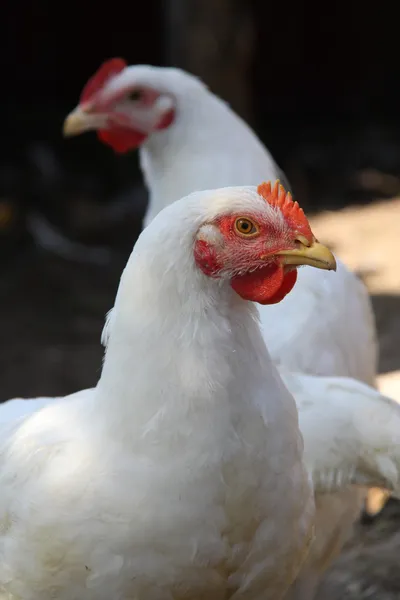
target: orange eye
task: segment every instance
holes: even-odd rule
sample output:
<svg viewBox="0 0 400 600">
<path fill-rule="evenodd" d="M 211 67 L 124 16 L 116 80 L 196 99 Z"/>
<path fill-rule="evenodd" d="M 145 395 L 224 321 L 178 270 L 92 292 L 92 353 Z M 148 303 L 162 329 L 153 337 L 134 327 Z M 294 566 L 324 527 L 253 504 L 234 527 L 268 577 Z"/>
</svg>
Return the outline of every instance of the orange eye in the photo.
<svg viewBox="0 0 400 600">
<path fill-rule="evenodd" d="M 235 224 L 235 228 L 238 233 L 243 236 L 253 236 L 259 233 L 259 229 L 254 222 L 247 218 L 241 218 L 236 218 Z"/>
</svg>

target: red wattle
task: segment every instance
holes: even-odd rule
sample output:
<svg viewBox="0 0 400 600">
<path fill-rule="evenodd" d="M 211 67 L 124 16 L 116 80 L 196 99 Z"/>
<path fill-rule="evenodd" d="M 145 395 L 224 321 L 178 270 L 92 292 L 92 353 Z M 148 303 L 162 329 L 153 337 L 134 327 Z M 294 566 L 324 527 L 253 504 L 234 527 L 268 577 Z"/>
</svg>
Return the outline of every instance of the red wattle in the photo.
<svg viewBox="0 0 400 600">
<path fill-rule="evenodd" d="M 284 298 L 293 288 L 296 282 L 297 278 L 297 268 L 285 273 L 281 287 L 278 289 L 274 295 L 270 297 L 268 301 L 263 304 L 274 304 L 281 302 Z M 258 301 L 261 305 L 263 302 Z"/>
<path fill-rule="evenodd" d="M 135 131 L 131 129 L 115 126 L 109 130 L 99 130 L 97 133 L 99 140 L 108 145 L 111 146 L 116 153 L 124 153 L 137 148 L 144 142 L 147 136 L 140 132 Z"/>
<path fill-rule="evenodd" d="M 278 303 L 290 292 L 295 284 L 297 277 L 297 270 L 295 269 L 285 273 L 283 265 L 275 263 L 250 273 L 233 278 L 231 282 L 232 287 L 243 299 L 259 303 L 265 305 Z"/>
</svg>

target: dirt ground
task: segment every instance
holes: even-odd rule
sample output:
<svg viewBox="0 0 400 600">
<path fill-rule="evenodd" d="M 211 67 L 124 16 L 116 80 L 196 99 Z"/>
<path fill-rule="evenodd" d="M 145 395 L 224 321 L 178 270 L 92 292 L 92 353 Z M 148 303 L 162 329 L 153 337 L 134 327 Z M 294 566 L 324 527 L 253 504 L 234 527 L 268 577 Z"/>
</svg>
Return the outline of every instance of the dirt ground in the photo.
<svg viewBox="0 0 400 600">
<path fill-rule="evenodd" d="M 106 265 L 72 263 L 32 248 L 3 270 L 0 286 L 1 305 L 0 322 L 3 343 L 0 348 L 0 370 L 1 376 L 0 401 L 16 396 L 61 395 L 91 386 L 96 382 L 101 366 L 102 350 L 99 341 L 105 313 L 112 306 L 117 284 L 127 256 L 122 253 L 114 255 Z M 320 240 L 328 243 L 339 256 L 362 277 L 370 291 L 376 315 L 381 352 L 379 371 L 386 376 L 400 369 L 400 271 L 397 260 L 400 231 L 400 200 L 389 201 L 317 215 L 312 221 L 313 229 Z M 372 524 L 359 526 L 347 549 L 328 574 L 319 593 L 318 600 L 400 599 L 400 503 L 390 501 L 383 513 Z M 400 382 L 397 388 L 385 388 L 400 399 Z"/>
</svg>

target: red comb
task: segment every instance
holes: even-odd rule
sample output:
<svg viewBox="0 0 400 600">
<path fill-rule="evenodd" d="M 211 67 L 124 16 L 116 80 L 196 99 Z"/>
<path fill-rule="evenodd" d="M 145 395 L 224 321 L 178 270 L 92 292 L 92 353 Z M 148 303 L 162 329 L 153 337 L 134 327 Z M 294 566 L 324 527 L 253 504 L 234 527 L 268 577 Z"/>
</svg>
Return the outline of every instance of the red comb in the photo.
<svg viewBox="0 0 400 600">
<path fill-rule="evenodd" d="M 107 81 L 124 70 L 128 66 L 125 60 L 121 58 L 113 58 L 103 63 L 96 73 L 91 77 L 83 89 L 80 98 L 80 103 L 86 103 L 104 86 Z"/>
<path fill-rule="evenodd" d="M 271 182 L 265 182 L 259 185 L 257 189 L 258 194 L 264 198 L 270 205 L 279 208 L 291 226 L 300 233 L 308 237 L 313 235 L 307 218 L 304 212 L 297 201 L 293 201 L 291 193 L 286 191 L 277 179 L 273 187 L 271 186 Z"/>
</svg>

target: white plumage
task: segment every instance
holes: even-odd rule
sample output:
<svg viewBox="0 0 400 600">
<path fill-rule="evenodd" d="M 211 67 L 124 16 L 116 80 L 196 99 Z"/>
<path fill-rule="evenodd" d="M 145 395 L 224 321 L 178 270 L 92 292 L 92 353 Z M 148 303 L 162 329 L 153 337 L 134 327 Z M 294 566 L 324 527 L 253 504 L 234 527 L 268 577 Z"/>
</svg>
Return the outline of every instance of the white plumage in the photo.
<svg viewBox="0 0 400 600">
<path fill-rule="evenodd" d="M 48 405 L 50 403 L 62 399 L 62 397 L 37 397 L 32 399 L 18 398 L 14 398 L 6 401 L 0 405 L 0 427 L 7 423 L 11 423 L 21 418 L 22 419 Z M 84 394 L 93 394 L 94 388 L 82 390 L 68 396 L 68 398 L 74 398 L 79 395 Z"/>
<path fill-rule="evenodd" d="M 39 397 L 29 400 L 22 398 L 16 398 L 8 400 L 0 405 L 0 425 L 14 420 L 22 416 L 25 416 L 36 411 L 45 406 L 51 401 L 58 398 L 46 397 Z"/>
<path fill-rule="evenodd" d="M 294 403 L 270 360 L 258 328 L 256 307 L 243 301 L 224 283 L 205 277 L 194 268 L 192 257 L 193 237 L 203 221 L 208 223 L 220 211 L 253 205 L 254 190 L 234 189 L 196 194 L 168 208 L 141 236 L 123 274 L 106 337 L 108 345 L 102 376 L 97 387 L 54 401 L 34 414 L 3 427 L 0 448 L 0 588 L 7 599 L 112 599 L 248 598 L 279 599 L 304 558 L 314 514 L 311 491 L 302 463 L 302 448 Z M 349 494 L 351 485 L 381 486 L 400 493 L 400 407 L 367 386 L 353 380 L 295 374 L 281 366 L 283 381 L 296 398 L 304 440 L 304 462 L 317 492 L 317 532 L 325 501 L 333 489 Z M 325 540 L 318 536 L 310 549 L 319 562 L 306 578 L 299 578 L 291 592 L 293 598 L 313 591 L 326 553 Z M 339 529 L 336 551 L 341 548 L 343 529 Z"/>
<path fill-rule="evenodd" d="M 140 149 L 141 164 L 150 195 L 150 202 L 145 221 L 146 226 L 164 206 L 195 190 L 235 185 L 255 185 L 264 180 L 273 180 L 282 177 L 282 173 L 253 132 L 225 103 L 208 91 L 201 82 L 181 71 L 153 68 L 147 72 L 153 77 L 153 87 L 171 93 L 176 100 L 177 121 L 165 131 L 152 134 Z M 300 269 L 295 289 L 284 301 L 270 308 L 260 307 L 262 331 L 273 360 L 294 370 L 312 374 L 350 376 L 374 386 L 377 366 L 377 347 L 375 325 L 371 303 L 364 285 L 338 259 L 336 276 L 326 272 L 322 273 L 313 269 Z M 140 71 L 136 76 L 136 67 L 132 67 L 120 76 L 140 80 Z"/>
<path fill-rule="evenodd" d="M 89 129 L 113 129 L 112 114 L 123 115 L 125 126 L 141 132 L 146 139 L 140 147 L 141 166 L 150 195 L 149 207 L 145 219 L 146 226 L 162 208 L 191 191 L 227 185 L 255 184 L 266 179 L 272 180 L 282 175 L 270 155 L 252 131 L 227 105 L 208 90 L 200 80 L 180 70 L 139 65 L 125 68 L 120 64 L 120 72 L 104 81 L 88 101 L 89 113 L 83 103 L 66 119 L 65 132 L 72 134 Z M 299 270 L 297 286 L 281 303 L 260 309 L 262 331 L 274 363 L 307 374 L 352 377 L 374 386 L 378 351 L 374 318 L 368 293 L 361 281 L 339 261 L 336 276 L 304 268 Z M 346 490 L 319 501 L 319 534 L 324 558 L 331 548 L 336 549 L 350 532 L 349 523 L 357 519 L 366 495 L 362 490 Z M 304 593 L 299 591 L 295 598 L 312 598 L 311 589 L 315 587 L 315 568 L 322 563 L 325 569 L 329 561 L 312 555 L 304 577 Z M 150 90 L 158 96 L 154 105 L 131 100 L 130 92 Z M 159 132 L 156 125 L 163 116 L 162 105 L 166 111 L 174 110 L 174 119 L 171 125 Z M 108 102 L 107 120 L 103 114 L 104 99 Z M 339 538 L 339 543 L 333 543 L 333 537 Z"/>
<path fill-rule="evenodd" d="M 111 82 L 114 89 L 121 85 L 129 91 L 133 88 L 147 87 L 160 93 L 160 98 L 169 98 L 168 109 L 173 103 L 176 113 L 175 122 L 162 132 L 147 131 L 150 135 L 140 150 L 143 170 L 150 192 L 150 207 L 146 219 L 146 224 L 166 205 L 194 189 L 201 189 L 230 184 L 256 183 L 269 178 L 273 179 L 281 174 L 270 156 L 251 130 L 224 103 L 209 92 L 201 82 L 180 70 L 140 66 L 127 68 Z M 337 275 L 306 269 L 300 271 L 297 285 L 281 304 L 261 309 L 261 326 L 274 362 L 294 370 L 315 374 L 351 376 L 373 384 L 375 375 L 376 355 L 375 326 L 368 296 L 361 282 L 339 262 Z M 348 490 L 319 499 L 318 505 L 324 507 L 319 512 L 323 526 L 318 528 L 319 538 L 328 549 L 331 545 L 331 535 L 339 528 L 342 536 L 348 535 L 347 520 L 353 521 L 358 513 L 364 493 Z M 122 108 L 138 122 L 136 106 L 127 100 Z M 151 126 L 151 115 L 146 115 L 142 125 Z M 310 576 L 304 575 L 305 588 L 311 588 Z M 311 571 L 322 562 L 318 559 L 311 567 Z M 349 518 L 343 522 L 344 514 Z"/>
<path fill-rule="evenodd" d="M 142 170 L 149 192 L 149 204 L 144 224 L 148 225 L 158 212 L 176 200 L 194 191 L 239 185 L 257 185 L 263 181 L 280 178 L 285 185 L 284 176 L 255 134 L 223 101 L 210 92 L 200 80 L 179 69 L 140 65 L 126 68 L 104 83 L 98 92 L 101 100 L 109 101 L 108 117 L 114 113 L 120 115 L 147 138 L 139 149 Z M 284 301 L 271 308 L 260 307 L 262 330 L 273 361 L 295 370 L 312 374 L 350 376 L 374 386 L 377 366 L 377 347 L 375 325 L 370 299 L 362 282 L 338 260 L 338 268 L 335 276 L 310 269 L 300 269 L 296 288 Z M 83 104 L 66 119 L 65 132 L 72 134 L 102 126 L 106 120 L 103 114 L 96 114 L 96 95 L 87 114 L 83 112 Z M 131 91 L 143 91 L 144 95 L 148 89 L 158 97 L 153 105 L 130 100 Z M 175 118 L 171 125 L 161 131 L 156 130 L 156 124 L 171 107 L 175 110 Z M 115 96 L 119 101 L 114 105 L 111 100 Z"/>
<path fill-rule="evenodd" d="M 400 408 L 398 404 L 367 385 L 353 379 L 336 377 L 319 377 L 294 373 L 280 366 L 279 371 L 285 384 L 294 396 L 299 412 L 299 422 L 305 445 L 305 459 L 314 483 L 316 508 L 316 535 L 301 577 L 294 583 L 287 600 L 307 600 L 314 597 L 323 573 L 331 564 L 351 535 L 353 523 L 357 520 L 366 489 L 377 488 L 392 491 L 399 497 L 400 487 Z M 350 486 L 353 482 L 357 487 Z"/>
<path fill-rule="evenodd" d="M 122 276 L 116 299 L 102 374 L 97 387 L 54 402 L 22 420 L 3 426 L 0 445 L 0 597 L 17 600 L 111 600 L 157 600 L 246 598 L 279 600 L 299 570 L 311 540 L 314 508 L 311 483 L 302 460 L 303 449 L 295 402 L 284 386 L 268 354 L 258 326 L 256 306 L 241 299 L 229 285 L 229 278 L 215 279 L 205 276 L 194 263 L 193 246 L 202 225 L 239 207 L 258 215 L 273 210 L 253 190 L 232 189 L 196 194 L 167 208 L 141 235 Z"/>
</svg>

